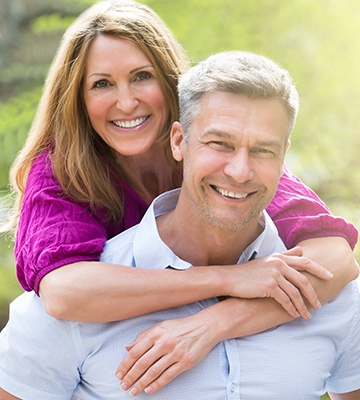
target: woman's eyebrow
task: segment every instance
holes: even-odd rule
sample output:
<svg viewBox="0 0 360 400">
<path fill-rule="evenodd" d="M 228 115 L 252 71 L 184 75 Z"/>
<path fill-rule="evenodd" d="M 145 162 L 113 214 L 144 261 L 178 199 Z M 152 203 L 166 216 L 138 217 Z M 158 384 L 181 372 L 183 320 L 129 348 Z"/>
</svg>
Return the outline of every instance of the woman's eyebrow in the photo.
<svg viewBox="0 0 360 400">
<path fill-rule="evenodd" d="M 146 64 L 135 68 L 130 71 L 130 74 L 134 73 L 145 68 L 154 68 L 152 64 Z M 89 75 L 88 78 L 92 78 L 90 77 L 94 76 L 111 77 L 111 74 L 105 73 L 96 72 Z"/>
<path fill-rule="evenodd" d="M 96 72 L 91 74 L 87 77 L 88 79 L 94 76 L 109 77 L 111 77 L 111 74 Z"/>
<path fill-rule="evenodd" d="M 145 65 L 138 67 L 130 71 L 130 73 L 131 73 L 138 72 L 136 71 L 146 68 L 150 68 L 148 67 L 154 68 L 152 64 L 145 64 Z"/>
</svg>

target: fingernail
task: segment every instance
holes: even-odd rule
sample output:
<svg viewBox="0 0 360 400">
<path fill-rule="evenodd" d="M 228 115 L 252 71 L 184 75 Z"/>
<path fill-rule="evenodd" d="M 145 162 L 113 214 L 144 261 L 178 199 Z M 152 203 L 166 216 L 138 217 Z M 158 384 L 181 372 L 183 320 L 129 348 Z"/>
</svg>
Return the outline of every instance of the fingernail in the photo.
<svg viewBox="0 0 360 400">
<path fill-rule="evenodd" d="M 123 379 L 124 375 L 122 372 L 117 372 L 119 373 L 116 373 L 115 377 L 119 380 L 121 381 Z"/>
<path fill-rule="evenodd" d="M 128 384 L 126 382 L 122 382 L 120 385 L 120 388 L 124 391 L 126 391 L 128 388 Z"/>
<path fill-rule="evenodd" d="M 135 396 L 137 393 L 138 392 L 136 387 L 133 387 L 129 392 L 129 393 L 131 396 Z"/>
<path fill-rule="evenodd" d="M 150 394 L 152 390 L 152 388 L 153 387 L 149 386 L 145 388 L 144 391 L 145 393 Z"/>
<path fill-rule="evenodd" d="M 319 302 L 321 301 L 317 301 L 316 306 L 317 309 L 320 309 L 322 306 L 323 305 Z"/>
<path fill-rule="evenodd" d="M 333 278 L 334 275 L 329 271 L 326 271 L 326 275 L 331 278 Z"/>
<path fill-rule="evenodd" d="M 133 348 L 134 342 L 131 343 L 125 346 L 126 351 L 127 350 L 131 348 L 132 346 Z"/>
<path fill-rule="evenodd" d="M 312 317 L 311 313 L 309 312 L 307 312 L 306 315 L 307 319 L 311 319 Z"/>
</svg>

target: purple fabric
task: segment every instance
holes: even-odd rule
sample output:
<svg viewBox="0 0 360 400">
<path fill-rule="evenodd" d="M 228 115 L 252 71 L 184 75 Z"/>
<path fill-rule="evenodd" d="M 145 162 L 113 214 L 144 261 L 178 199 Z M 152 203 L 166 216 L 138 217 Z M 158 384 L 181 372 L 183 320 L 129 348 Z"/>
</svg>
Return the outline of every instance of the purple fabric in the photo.
<svg viewBox="0 0 360 400">
<path fill-rule="evenodd" d="M 22 287 L 27 291 L 34 290 L 38 293 L 39 283 L 43 276 L 49 272 L 61 266 L 80 261 L 98 261 L 106 240 L 136 224 L 141 220 L 148 206 L 120 176 L 118 178 L 124 194 L 125 208 L 124 220 L 117 224 L 105 222 L 105 210 L 98 210 L 96 214 L 92 214 L 85 203 L 75 203 L 64 195 L 59 183 L 53 174 L 50 160 L 46 151 L 34 163 L 31 169 L 26 187 L 15 243 L 15 253 L 17 276 Z"/>
<path fill-rule="evenodd" d="M 60 184 L 53 175 L 50 160 L 46 151 L 35 160 L 30 172 L 25 192 L 15 244 L 15 255 L 18 280 L 25 290 L 38 292 L 40 280 L 49 272 L 61 266 L 80 261 L 98 261 L 106 240 L 138 223 L 144 214 L 148 206 L 126 182 L 119 175 L 119 197 L 121 189 L 124 194 L 125 208 L 123 221 L 113 224 L 105 221 L 105 210 L 99 210 L 92 214 L 86 204 L 73 202 L 63 194 Z M 274 221 L 285 244 L 289 249 L 304 239 L 333 235 L 345 237 L 353 248 L 357 241 L 357 231 L 354 226 L 343 219 L 332 216 L 324 203 L 296 177 L 286 170 L 280 181 L 278 190 L 274 199 L 267 210 Z"/>
<path fill-rule="evenodd" d="M 333 216 L 328 208 L 316 194 L 286 168 L 284 174 L 280 180 L 276 194 L 273 200 L 268 207 L 267 211 L 275 223 L 281 237 L 287 248 L 293 247 L 303 240 L 314 238 L 330 236 L 339 236 L 345 238 L 353 250 L 358 240 L 358 232 L 354 225 L 342 218 Z"/>
</svg>

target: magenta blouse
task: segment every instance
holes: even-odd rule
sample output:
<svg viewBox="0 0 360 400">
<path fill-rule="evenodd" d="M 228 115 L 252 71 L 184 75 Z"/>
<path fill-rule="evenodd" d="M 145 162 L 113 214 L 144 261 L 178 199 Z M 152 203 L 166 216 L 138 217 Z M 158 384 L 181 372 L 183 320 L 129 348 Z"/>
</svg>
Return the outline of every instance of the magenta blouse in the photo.
<svg viewBox="0 0 360 400">
<path fill-rule="evenodd" d="M 25 191 L 15 243 L 15 253 L 17 277 L 24 290 L 38 292 L 40 280 L 49 272 L 64 265 L 81 261 L 98 261 L 106 240 L 136 224 L 141 220 L 148 206 L 126 182 L 119 175 L 119 197 L 122 189 L 125 205 L 124 219 L 117 224 L 106 222 L 104 209 L 91 213 L 87 204 L 73 201 L 66 197 L 53 173 L 48 153 L 44 152 L 35 161 L 30 171 Z M 304 239 L 328 236 L 343 236 L 353 249 L 357 241 L 357 230 L 353 225 L 342 218 L 333 216 L 323 202 L 297 178 L 286 169 L 272 203 L 266 209 L 274 221 L 285 244 L 289 249 Z"/>
</svg>

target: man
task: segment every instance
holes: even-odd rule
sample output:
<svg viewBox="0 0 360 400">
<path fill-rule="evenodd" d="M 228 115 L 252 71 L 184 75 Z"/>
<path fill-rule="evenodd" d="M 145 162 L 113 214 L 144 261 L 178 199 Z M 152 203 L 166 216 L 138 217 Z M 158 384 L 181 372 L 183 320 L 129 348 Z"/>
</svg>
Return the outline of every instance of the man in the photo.
<svg viewBox="0 0 360 400">
<path fill-rule="evenodd" d="M 275 192 L 298 109 L 297 93 L 287 73 L 268 59 L 245 52 L 229 52 L 212 56 L 185 74 L 179 85 L 181 122 L 174 122 L 171 134 L 173 157 L 184 164 L 184 181 L 181 189 L 163 194 L 154 201 L 140 224 L 108 242 L 102 260 L 141 267 L 155 265 L 182 270 L 193 265 L 232 264 L 286 250 L 272 222 L 264 210 Z M 220 310 L 224 302 L 233 300 L 215 298 L 114 323 L 81 323 L 58 321 L 44 326 L 44 338 L 50 331 L 54 343 L 59 343 L 59 355 L 52 353 L 54 367 L 42 378 L 58 384 L 57 361 L 67 356 L 66 367 L 69 372 L 60 384 L 69 392 L 65 395 L 49 394 L 48 399 L 128 399 L 128 392 L 120 392 L 114 374 L 118 364 L 126 355 L 125 346 L 133 340 L 135 334 L 147 330 L 162 321 L 177 318 L 187 322 L 195 313 L 203 313 L 206 326 L 213 335 L 212 350 L 192 369 L 183 373 L 152 396 L 155 400 L 202 399 L 210 400 L 227 399 L 267 400 L 290 399 L 318 399 L 327 390 L 334 399 L 349 400 L 360 399 L 360 297 L 356 283 L 350 283 L 336 299 L 315 311 L 312 320 L 299 319 L 256 335 L 231 339 L 222 336 L 222 320 L 206 320 L 207 307 L 215 304 Z M 130 391 L 140 398 L 149 398 L 147 394 Z M 167 362 L 165 355 L 153 364 Z M 156 264 L 148 261 L 156 258 Z"/>
<path fill-rule="evenodd" d="M 255 253 L 260 256 L 284 249 L 264 210 L 274 194 L 282 169 L 285 155 L 298 110 L 298 97 L 287 73 L 265 58 L 246 53 L 231 52 L 216 55 L 201 63 L 183 77 L 179 86 L 181 124 L 174 123 L 171 137 L 173 156 L 184 163 L 184 181 L 177 201 L 177 194 L 170 193 L 156 203 L 152 212 L 158 215 L 156 225 L 161 238 L 176 256 L 194 265 L 205 265 L 240 262 L 248 259 Z M 156 394 L 156 398 L 253 399 L 317 399 L 326 391 L 332 392 L 332 399 L 360 399 L 360 345 L 359 294 L 355 284 L 350 284 L 337 299 L 316 312 L 313 319 L 306 322 L 299 320 L 256 335 L 221 342 L 198 366 L 180 376 Z M 141 223 L 134 240 L 146 235 L 151 254 L 164 254 L 166 247 L 154 239 L 154 230 Z M 104 256 L 116 262 L 120 240 L 116 239 L 107 245 Z M 164 265 L 181 265 L 181 260 L 164 257 Z M 214 356 L 224 361 L 223 370 L 214 370 Z M 194 311 L 186 310 L 190 315 L 198 311 L 196 307 L 206 307 L 206 301 L 189 306 Z M 184 315 L 176 308 L 171 318 L 179 318 Z M 195 240 L 197 236 L 204 238 L 200 244 Z M 344 311 L 353 309 L 345 318 Z"/>
</svg>

